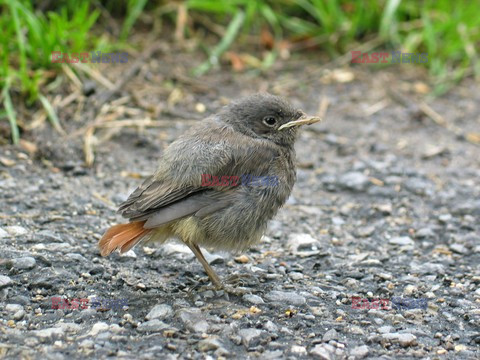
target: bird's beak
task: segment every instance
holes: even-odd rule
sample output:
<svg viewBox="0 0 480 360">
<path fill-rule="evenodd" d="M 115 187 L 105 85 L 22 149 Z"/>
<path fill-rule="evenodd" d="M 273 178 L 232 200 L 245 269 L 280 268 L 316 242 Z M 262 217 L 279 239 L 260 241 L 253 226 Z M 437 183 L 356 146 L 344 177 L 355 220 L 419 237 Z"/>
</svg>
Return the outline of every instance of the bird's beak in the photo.
<svg viewBox="0 0 480 360">
<path fill-rule="evenodd" d="M 291 121 L 280 126 L 278 129 L 279 130 L 296 126 L 307 125 L 309 125 L 318 122 L 322 120 L 320 117 L 312 116 L 308 116 L 304 113 L 300 118 L 294 121 Z"/>
</svg>

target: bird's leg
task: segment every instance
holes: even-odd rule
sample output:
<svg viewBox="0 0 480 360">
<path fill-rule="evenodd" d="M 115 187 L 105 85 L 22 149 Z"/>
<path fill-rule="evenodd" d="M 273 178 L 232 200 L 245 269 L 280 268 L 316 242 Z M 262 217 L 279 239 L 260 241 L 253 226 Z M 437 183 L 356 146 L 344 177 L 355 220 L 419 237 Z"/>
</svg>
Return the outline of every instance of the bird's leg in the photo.
<svg viewBox="0 0 480 360">
<path fill-rule="evenodd" d="M 222 282 L 214 271 L 210 266 L 205 258 L 197 244 L 193 244 L 188 242 L 184 242 L 191 250 L 203 266 L 205 271 L 213 284 L 217 289 L 222 289 L 223 287 Z"/>
</svg>

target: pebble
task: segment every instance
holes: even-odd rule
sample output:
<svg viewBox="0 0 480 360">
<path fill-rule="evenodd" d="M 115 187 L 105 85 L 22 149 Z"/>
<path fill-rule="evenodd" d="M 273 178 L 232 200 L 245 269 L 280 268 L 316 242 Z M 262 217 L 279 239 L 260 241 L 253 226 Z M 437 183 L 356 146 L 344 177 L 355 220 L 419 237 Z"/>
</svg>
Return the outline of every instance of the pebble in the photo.
<svg viewBox="0 0 480 360">
<path fill-rule="evenodd" d="M 247 328 L 245 329 L 241 329 L 238 333 L 244 346 L 247 348 L 255 347 L 255 346 L 259 345 L 261 339 L 264 332 L 261 330 L 253 328 Z"/>
<path fill-rule="evenodd" d="M 368 346 L 364 345 L 353 348 L 350 352 L 350 355 L 355 357 L 355 359 L 362 359 L 366 357 L 369 353 L 370 350 Z"/>
<path fill-rule="evenodd" d="M 173 310 L 171 306 L 166 304 L 161 304 L 154 306 L 146 316 L 146 319 L 149 320 L 158 319 L 163 320 L 172 316 L 173 314 Z"/>
<path fill-rule="evenodd" d="M 258 305 L 263 304 L 264 304 L 264 301 L 260 296 L 252 294 L 246 294 L 243 296 L 243 300 L 252 304 Z"/>
<path fill-rule="evenodd" d="M 293 345 L 290 350 L 291 353 L 299 355 L 305 355 L 307 354 L 307 350 L 304 346 L 294 345 Z"/>
<path fill-rule="evenodd" d="M 208 322 L 205 319 L 203 314 L 202 314 L 200 309 L 194 308 L 186 308 L 188 309 L 183 309 L 178 312 L 178 316 L 184 324 L 188 330 L 195 332 L 203 333 L 207 333 L 209 326 Z"/>
<path fill-rule="evenodd" d="M 278 327 L 272 321 L 268 320 L 263 326 L 264 329 L 273 334 L 274 334 L 278 332 Z"/>
<path fill-rule="evenodd" d="M 417 344 L 416 340 L 416 336 L 410 333 L 387 333 L 382 335 L 383 338 L 394 343 L 399 343 L 401 346 L 406 347 L 413 346 Z"/>
<path fill-rule="evenodd" d="M 305 233 L 296 233 L 294 234 L 290 234 L 288 238 L 287 244 L 287 248 L 294 254 L 298 254 L 303 251 L 309 251 L 317 249 L 320 244 L 318 240 L 314 238 L 310 235 Z"/>
<path fill-rule="evenodd" d="M 463 244 L 455 243 L 449 246 L 452 251 L 458 254 L 461 254 L 466 255 L 470 253 L 470 252 Z"/>
<path fill-rule="evenodd" d="M 412 295 L 414 293 L 418 291 L 417 287 L 413 285 L 407 285 L 404 289 L 403 294 L 409 296 L 407 295 Z"/>
<path fill-rule="evenodd" d="M 184 245 L 177 243 L 166 243 L 161 246 L 158 250 L 164 258 L 165 257 L 174 257 L 188 260 L 189 259 L 193 259 L 195 256 L 189 248 L 185 245 Z M 205 256 L 205 251 L 204 254 Z"/>
<path fill-rule="evenodd" d="M 52 327 L 54 328 L 47 328 L 33 331 L 34 335 L 42 340 L 47 340 L 51 339 L 55 337 L 59 337 L 63 336 L 65 331 L 61 328 L 57 327 Z"/>
<path fill-rule="evenodd" d="M 275 350 L 273 351 L 266 351 L 262 354 L 261 358 L 265 360 L 272 360 L 283 359 L 283 351 L 281 350 Z"/>
<path fill-rule="evenodd" d="M 13 315 L 13 319 L 17 321 L 21 320 L 25 316 L 26 312 L 22 309 L 18 311 Z"/>
<path fill-rule="evenodd" d="M 10 235 L 15 236 L 19 236 L 24 235 L 28 233 L 28 230 L 23 227 L 19 226 L 8 226 L 4 228 Z"/>
<path fill-rule="evenodd" d="M 443 264 L 431 263 L 427 263 L 429 262 L 420 264 L 411 263 L 411 271 L 415 273 L 418 273 L 422 275 L 427 275 L 431 274 L 436 275 L 441 275 L 445 274 L 445 267 Z"/>
<path fill-rule="evenodd" d="M 8 304 L 5 306 L 5 310 L 9 312 L 13 312 L 14 313 L 20 310 L 23 310 L 23 306 L 18 304 Z"/>
<path fill-rule="evenodd" d="M 417 178 L 411 178 L 404 182 L 404 184 L 406 189 L 413 193 L 417 195 L 430 195 L 431 193 L 432 186 L 431 182 L 428 181 L 423 179 Z"/>
<path fill-rule="evenodd" d="M 66 332 L 74 332 L 72 333 L 78 332 L 81 330 L 81 326 L 78 324 L 69 322 L 65 323 L 61 322 L 56 325 L 56 326 L 61 328 Z"/>
<path fill-rule="evenodd" d="M 266 299 L 272 302 L 278 302 L 284 304 L 293 305 L 297 306 L 302 305 L 306 303 L 306 298 L 300 295 L 299 296 L 296 292 L 290 291 L 292 292 L 282 291 L 272 291 L 264 295 Z"/>
<path fill-rule="evenodd" d="M 205 258 L 210 265 L 222 264 L 225 263 L 225 259 L 224 257 L 220 255 L 215 253 L 213 254 L 205 250 L 203 250 L 203 253 Z"/>
<path fill-rule="evenodd" d="M 6 287 L 12 283 L 12 281 L 10 277 L 2 275 L 0 275 L 0 289 L 4 287 Z"/>
<path fill-rule="evenodd" d="M 338 340 L 338 334 L 336 330 L 334 329 L 329 329 L 324 335 L 322 339 L 324 342 L 328 342 L 332 340 Z"/>
<path fill-rule="evenodd" d="M 137 329 L 141 332 L 159 332 L 166 329 L 170 327 L 169 325 L 157 319 L 154 319 L 140 324 Z"/>
<path fill-rule="evenodd" d="M 375 231 L 375 227 L 371 226 L 365 226 L 367 227 L 362 227 L 358 228 L 356 232 L 358 236 L 363 237 L 368 237 L 372 235 Z"/>
<path fill-rule="evenodd" d="M 383 326 L 379 328 L 378 327 L 378 332 L 382 334 L 390 333 L 393 329 L 393 327 L 391 326 L 385 325 L 387 326 Z"/>
<path fill-rule="evenodd" d="M 295 281 L 301 280 L 305 277 L 304 276 L 302 273 L 298 272 L 292 272 L 288 274 L 291 279 Z"/>
<path fill-rule="evenodd" d="M 8 232 L 1 228 L 0 229 L 0 239 L 8 236 L 9 235 Z"/>
<path fill-rule="evenodd" d="M 248 256 L 244 255 L 240 255 L 240 256 L 234 258 L 234 260 L 235 262 L 245 264 L 249 262 L 250 260 Z"/>
<path fill-rule="evenodd" d="M 222 344 L 216 335 L 215 337 L 209 337 L 202 340 L 198 343 L 198 347 L 200 351 L 205 352 L 211 351 L 212 350 L 216 350 L 221 347 L 222 347 Z"/>
<path fill-rule="evenodd" d="M 34 268 L 36 264 L 36 260 L 32 257 L 23 257 L 19 258 L 13 259 L 11 261 L 12 267 L 18 270 L 30 270 Z"/>
<path fill-rule="evenodd" d="M 369 178 L 361 172 L 350 172 L 341 176 L 338 180 L 339 185 L 343 188 L 349 190 L 357 192 L 363 192 L 369 187 L 370 183 Z"/>
<path fill-rule="evenodd" d="M 94 336 L 100 333 L 101 332 L 107 331 L 109 329 L 109 325 L 107 323 L 103 322 L 98 322 L 93 325 L 91 330 L 89 333 L 89 335 Z"/>
<path fill-rule="evenodd" d="M 87 349 L 93 349 L 95 345 L 94 341 L 90 339 L 84 339 L 79 345 L 80 348 Z"/>
<path fill-rule="evenodd" d="M 414 241 L 409 237 L 407 236 L 404 236 L 400 237 L 394 237 L 389 240 L 389 243 L 394 245 L 405 246 L 414 245 Z"/>
<path fill-rule="evenodd" d="M 421 228 L 416 232 L 415 236 L 418 238 L 424 239 L 425 238 L 434 238 L 436 235 L 434 231 L 430 228 Z"/>
<path fill-rule="evenodd" d="M 451 221 L 452 217 L 453 218 L 451 214 L 443 214 L 438 217 L 438 218 L 441 223 L 445 223 L 445 224 Z"/>
<path fill-rule="evenodd" d="M 314 347 L 314 348 L 310 350 L 309 354 L 314 357 L 319 359 L 326 360 L 331 360 L 335 358 L 334 356 L 335 348 L 332 346 L 328 344 L 319 344 Z"/>
</svg>

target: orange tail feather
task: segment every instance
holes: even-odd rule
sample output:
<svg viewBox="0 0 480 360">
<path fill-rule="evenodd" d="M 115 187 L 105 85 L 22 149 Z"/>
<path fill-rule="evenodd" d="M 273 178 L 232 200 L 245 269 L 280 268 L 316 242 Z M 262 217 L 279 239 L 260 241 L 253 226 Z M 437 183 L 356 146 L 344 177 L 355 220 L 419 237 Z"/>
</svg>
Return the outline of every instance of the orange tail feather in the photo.
<svg viewBox="0 0 480 360">
<path fill-rule="evenodd" d="M 119 247 L 121 254 L 132 248 L 135 244 L 139 242 L 143 236 L 147 234 L 152 229 L 144 229 L 143 226 L 146 221 L 139 221 L 123 224 L 115 225 L 108 229 L 99 241 L 98 245 L 102 256 L 106 256 Z"/>
</svg>

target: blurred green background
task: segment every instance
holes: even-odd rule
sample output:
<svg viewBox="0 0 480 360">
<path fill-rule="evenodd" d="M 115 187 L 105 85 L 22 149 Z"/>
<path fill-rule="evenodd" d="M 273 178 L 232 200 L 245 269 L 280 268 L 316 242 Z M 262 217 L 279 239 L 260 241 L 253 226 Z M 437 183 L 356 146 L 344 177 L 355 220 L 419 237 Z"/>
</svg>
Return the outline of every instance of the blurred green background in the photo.
<svg viewBox="0 0 480 360">
<path fill-rule="evenodd" d="M 0 0 L 0 78 L 1 98 L 0 121 L 9 121 L 13 143 L 19 142 L 19 134 L 15 109 L 15 99 L 20 99 L 30 106 L 43 106 L 52 124 L 58 127 L 58 120 L 53 109 L 45 95 L 48 84 L 53 82 L 62 64 L 51 64 L 51 51 L 74 52 L 101 50 L 111 51 L 131 48 L 136 45 L 128 42 L 138 25 L 145 31 L 150 25 L 142 20 L 143 15 L 148 14 L 156 18 L 156 25 L 173 30 L 168 32 L 171 40 L 178 36 L 203 42 L 207 32 L 217 43 L 202 46 L 208 60 L 193 71 L 193 75 L 205 74 L 225 51 L 240 46 L 255 51 L 255 38 L 268 49 L 268 55 L 263 57 L 262 69 L 268 70 L 278 59 L 283 47 L 287 44 L 298 52 L 315 50 L 327 54 L 332 60 L 368 44 L 366 50 L 399 50 L 406 52 L 428 53 L 428 62 L 420 65 L 428 68 L 435 94 L 442 94 L 462 78 L 469 76 L 480 77 L 478 54 L 480 42 L 480 19 L 477 1 L 425 0 L 361 0 L 357 1 L 339 0 L 241 0 L 223 1 L 219 0 L 159 1 L 72 0 L 68 1 L 52 1 Z"/>
</svg>

